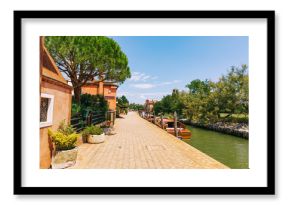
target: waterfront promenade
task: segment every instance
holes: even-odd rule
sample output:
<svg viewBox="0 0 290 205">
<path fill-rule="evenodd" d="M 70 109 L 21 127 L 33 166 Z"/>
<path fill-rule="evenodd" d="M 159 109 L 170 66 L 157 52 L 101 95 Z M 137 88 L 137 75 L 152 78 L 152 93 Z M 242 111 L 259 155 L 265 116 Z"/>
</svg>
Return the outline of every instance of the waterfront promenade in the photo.
<svg viewBox="0 0 290 205">
<path fill-rule="evenodd" d="M 198 150 L 169 134 L 164 130 L 140 117 L 136 112 L 130 112 L 122 118 L 117 118 L 115 125 L 115 135 L 106 136 L 106 142 L 99 144 L 83 144 L 79 146 L 78 156 L 76 164 L 69 168 L 82 169 L 136 169 L 191 169 L 196 168 L 219 169 L 229 168 Z"/>
</svg>

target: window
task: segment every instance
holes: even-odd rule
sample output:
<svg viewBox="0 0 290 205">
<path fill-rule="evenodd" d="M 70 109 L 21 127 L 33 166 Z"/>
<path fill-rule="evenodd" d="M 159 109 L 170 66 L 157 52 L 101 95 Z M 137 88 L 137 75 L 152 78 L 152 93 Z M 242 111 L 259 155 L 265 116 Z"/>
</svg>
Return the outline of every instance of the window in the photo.
<svg viewBox="0 0 290 205">
<path fill-rule="evenodd" d="M 40 107 L 40 122 L 46 122 L 47 120 L 47 115 L 49 104 L 49 98 L 41 98 Z"/>
<path fill-rule="evenodd" d="M 53 114 L 54 96 L 52 95 L 42 93 L 41 95 L 40 106 L 40 127 L 46 127 L 52 125 Z"/>
</svg>

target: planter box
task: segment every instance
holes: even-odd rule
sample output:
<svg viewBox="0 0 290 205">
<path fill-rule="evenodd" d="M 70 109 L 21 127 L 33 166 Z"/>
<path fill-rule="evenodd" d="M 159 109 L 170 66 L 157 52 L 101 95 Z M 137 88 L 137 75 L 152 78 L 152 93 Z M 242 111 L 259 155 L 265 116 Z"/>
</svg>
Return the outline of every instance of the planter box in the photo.
<svg viewBox="0 0 290 205">
<path fill-rule="evenodd" d="M 97 144 L 97 143 L 101 143 L 105 141 L 105 135 L 104 133 L 100 135 L 89 135 L 87 139 L 88 143 Z"/>
<path fill-rule="evenodd" d="M 66 168 L 72 166 L 76 163 L 78 149 L 77 147 L 75 148 L 70 150 L 56 151 L 54 153 L 52 157 L 52 161 L 51 166 L 52 164 L 52 169 L 61 169 Z"/>
</svg>

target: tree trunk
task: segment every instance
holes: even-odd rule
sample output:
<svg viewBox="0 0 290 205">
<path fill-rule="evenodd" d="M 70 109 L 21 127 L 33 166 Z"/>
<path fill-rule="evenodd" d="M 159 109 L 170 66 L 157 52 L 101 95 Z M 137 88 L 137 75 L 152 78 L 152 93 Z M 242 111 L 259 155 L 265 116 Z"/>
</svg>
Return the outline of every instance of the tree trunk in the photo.
<svg viewBox="0 0 290 205">
<path fill-rule="evenodd" d="M 81 88 L 81 87 L 74 87 L 74 96 L 77 103 L 78 104 L 80 104 Z"/>
</svg>

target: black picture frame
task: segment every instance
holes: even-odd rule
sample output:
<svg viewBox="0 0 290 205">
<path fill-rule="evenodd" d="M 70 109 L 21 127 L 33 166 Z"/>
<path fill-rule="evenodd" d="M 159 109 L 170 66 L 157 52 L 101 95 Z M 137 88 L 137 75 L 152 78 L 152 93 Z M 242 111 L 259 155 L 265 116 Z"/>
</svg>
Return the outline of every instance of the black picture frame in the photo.
<svg viewBox="0 0 290 205">
<path fill-rule="evenodd" d="M 275 11 L 14 11 L 14 195 L 46 195 L 50 194 L 59 195 L 81 195 L 85 194 L 90 195 L 107 195 L 111 194 L 118 195 L 124 194 L 137 195 L 191 195 L 195 194 L 202 195 L 206 194 L 217 195 L 222 194 L 233 195 L 239 195 L 243 194 L 252 195 L 271 195 L 275 194 L 275 105 Z M 21 131 L 22 125 L 21 118 L 22 114 L 21 107 L 22 98 L 21 89 L 21 78 L 23 71 L 21 66 L 22 54 L 21 55 L 22 19 L 31 19 L 35 18 L 39 19 L 56 18 L 78 18 L 82 19 L 91 18 L 135 18 L 139 19 L 154 18 L 196 18 L 225 19 L 229 18 L 234 19 L 267 19 L 267 186 L 265 187 L 26 187 L 22 186 L 22 166 L 21 153 L 22 135 Z"/>
</svg>

